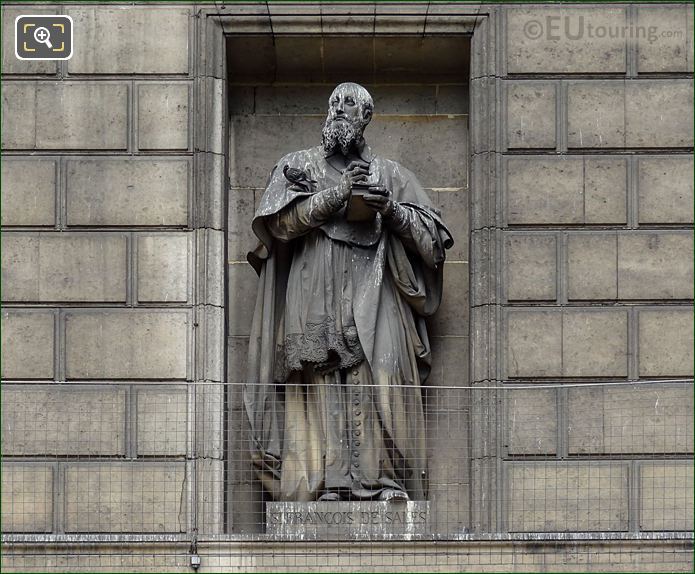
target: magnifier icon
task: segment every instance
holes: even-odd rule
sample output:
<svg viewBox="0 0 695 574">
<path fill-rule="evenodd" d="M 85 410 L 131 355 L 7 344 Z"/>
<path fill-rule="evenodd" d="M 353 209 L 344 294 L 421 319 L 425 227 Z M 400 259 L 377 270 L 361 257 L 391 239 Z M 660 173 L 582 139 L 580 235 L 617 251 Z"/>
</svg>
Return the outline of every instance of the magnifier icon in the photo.
<svg viewBox="0 0 695 574">
<path fill-rule="evenodd" d="M 36 42 L 46 44 L 48 48 L 52 49 L 52 45 L 50 41 L 50 34 L 47 28 L 43 27 L 37 27 L 33 35 Z"/>
</svg>

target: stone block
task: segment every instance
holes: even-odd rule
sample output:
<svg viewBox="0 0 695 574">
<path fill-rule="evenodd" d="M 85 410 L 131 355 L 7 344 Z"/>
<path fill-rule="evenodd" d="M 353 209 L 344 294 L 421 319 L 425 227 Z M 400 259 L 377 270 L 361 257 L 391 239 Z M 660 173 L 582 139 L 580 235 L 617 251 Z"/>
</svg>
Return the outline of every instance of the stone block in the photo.
<svg viewBox="0 0 695 574">
<path fill-rule="evenodd" d="M 2 281 L 4 285 L 3 299 L 7 301 L 26 302 L 83 301 L 126 302 L 126 238 L 123 234 L 21 233 L 7 233 L 2 237 Z"/>
<path fill-rule="evenodd" d="M 628 339 L 627 326 L 627 311 L 569 311 L 563 312 L 563 326 L 562 339 L 563 377 L 621 377 L 627 376 Z"/>
<path fill-rule="evenodd" d="M 628 512 L 628 470 L 626 464 L 617 462 L 601 463 L 577 463 L 561 461 L 557 462 L 520 463 L 507 463 L 506 468 L 508 494 L 507 523 L 510 532 L 571 532 L 622 531 L 627 530 Z"/>
<path fill-rule="evenodd" d="M 227 236 L 227 254 L 229 261 L 246 261 L 246 256 L 248 252 L 253 250 L 259 242 L 252 230 L 251 225 L 255 211 L 255 197 L 261 198 L 264 189 L 231 188 L 227 197 L 229 202 Z"/>
<path fill-rule="evenodd" d="M 507 182 L 507 216 L 509 224 L 530 224 L 534 223 L 557 224 L 583 223 L 584 190 L 583 177 L 584 166 L 581 158 L 562 158 L 515 158 L 507 160 L 506 172 Z"/>
<path fill-rule="evenodd" d="M 585 223 L 590 224 L 605 223 L 622 224 L 626 223 L 627 171 L 627 160 L 623 158 L 604 158 L 586 157 L 584 168 L 584 201 Z"/>
<path fill-rule="evenodd" d="M 618 296 L 622 299 L 693 299 L 693 240 L 692 233 L 655 232 L 622 234 L 618 235 Z"/>
<path fill-rule="evenodd" d="M 3 185 L 1 197 L 1 220 L 3 226 L 53 226 L 55 222 L 55 207 L 56 163 L 51 159 L 12 159 L 5 157 L 2 162 L 2 179 Z"/>
<path fill-rule="evenodd" d="M 66 371 L 68 379 L 183 379 L 187 377 L 188 340 L 189 318 L 187 313 L 182 311 L 114 311 L 89 312 L 71 311 L 66 313 Z"/>
<path fill-rule="evenodd" d="M 185 532 L 187 524 L 187 487 L 185 463 L 137 462 L 117 462 L 113 463 L 71 463 L 65 471 L 65 532 L 114 533 L 141 532 L 171 533 Z"/>
<path fill-rule="evenodd" d="M 53 469 L 51 465 L 38 463 L 34 464 L 18 463 L 3 461 L 2 466 L 2 533 L 23 532 L 51 532 L 53 519 Z"/>
<path fill-rule="evenodd" d="M 2 360 L 0 364 L 3 379 L 52 379 L 54 375 L 54 315 L 52 311 L 34 310 L 5 309 L 2 313 Z"/>
<path fill-rule="evenodd" d="M 74 46 L 89 46 L 89 50 L 77 50 L 68 62 L 69 74 L 187 74 L 189 55 L 189 24 L 190 12 L 186 7 L 132 6 L 127 7 L 87 6 L 76 8 L 69 8 L 66 13 L 74 19 Z"/>
<path fill-rule="evenodd" d="M 225 499 L 225 462 L 220 460 L 200 459 L 196 463 L 197 487 L 196 493 L 197 513 L 197 522 L 200 534 L 225 534 L 224 529 L 226 518 L 224 505 Z"/>
<path fill-rule="evenodd" d="M 637 454 L 652 455 L 666 453 L 688 453 L 693 451 L 693 390 L 685 385 L 670 385 L 660 384 L 653 386 L 618 387 L 610 388 L 590 387 L 569 389 L 569 424 L 569 454 Z"/>
<path fill-rule="evenodd" d="M 444 264 L 443 292 L 440 306 L 434 316 L 429 319 L 428 323 L 432 329 L 431 334 L 435 336 L 447 335 L 452 336 L 467 336 L 469 331 L 469 290 L 468 285 L 469 265 L 465 263 L 453 263 L 449 262 Z"/>
<path fill-rule="evenodd" d="M 556 84 L 544 82 L 526 82 L 508 84 L 506 97 L 507 109 L 507 147 L 511 149 L 552 148 L 556 146 L 555 118 Z"/>
<path fill-rule="evenodd" d="M 644 377 L 693 376 L 693 312 L 691 307 L 685 308 L 665 308 L 661 310 L 640 310 L 639 315 L 639 376 Z"/>
<path fill-rule="evenodd" d="M 587 234 L 573 233 L 568 236 L 568 299 L 573 300 L 612 300 L 617 298 L 617 235 L 612 233 L 600 234 Z"/>
<path fill-rule="evenodd" d="M 639 73 L 680 72 L 688 72 L 688 53 L 687 42 L 688 32 L 687 28 L 688 16 L 686 5 L 656 6 L 639 5 L 637 9 L 637 30 L 644 30 L 643 34 L 637 38 L 638 66 Z"/>
<path fill-rule="evenodd" d="M 110 159 L 78 159 L 67 161 L 67 220 L 69 225 L 100 226 L 132 225 L 137 226 L 186 226 L 188 218 L 188 164 L 186 160 L 168 159 L 146 160 Z"/>
<path fill-rule="evenodd" d="M 19 60 L 15 54 L 15 20 L 18 16 L 30 13 L 34 15 L 55 14 L 57 10 L 33 6 L 28 11 L 28 7 L 24 8 L 3 6 L 1 11 L 2 27 L 2 75 L 53 75 L 57 72 L 57 61 Z"/>
<path fill-rule="evenodd" d="M 557 377 L 562 375 L 562 318 L 561 313 L 553 311 L 525 311 L 509 311 L 507 315 L 506 336 L 506 372 L 508 378 L 539 377 Z"/>
<path fill-rule="evenodd" d="M 693 487 L 694 475 L 692 461 L 661 461 L 649 463 L 645 462 L 640 465 L 640 530 L 649 531 L 676 531 L 680 530 L 693 531 Z"/>
<path fill-rule="evenodd" d="M 196 303 L 223 307 L 225 303 L 225 295 L 226 281 L 225 272 L 226 268 L 225 261 L 225 247 L 226 233 L 220 229 L 198 229 L 193 236 L 196 243 L 195 250 L 197 254 L 197 261 L 198 271 L 195 275 Z"/>
<path fill-rule="evenodd" d="M 623 82 L 607 82 L 574 82 L 569 84 L 568 91 L 568 148 L 620 148 L 625 146 L 625 88 Z"/>
<path fill-rule="evenodd" d="M 227 399 L 230 409 L 239 409 L 243 408 L 243 399 L 242 395 L 243 387 L 247 379 L 247 369 L 249 338 L 235 336 L 227 338 L 227 371 L 228 395 Z"/>
<path fill-rule="evenodd" d="M 125 388 L 54 387 L 21 385 L 7 388 L 2 393 L 3 416 L 2 421 L 2 453 L 9 456 L 80 456 L 125 456 L 126 394 Z"/>
<path fill-rule="evenodd" d="M 469 383 L 469 338 L 461 336 L 447 336 L 445 337 L 432 337 L 430 340 L 432 348 L 432 368 L 426 383 L 428 387 L 441 386 L 455 386 L 466 387 Z"/>
<path fill-rule="evenodd" d="M 138 235 L 137 242 L 137 285 L 138 301 L 163 303 L 184 302 L 189 301 L 190 280 L 189 267 L 191 235 L 184 233 L 161 233 L 149 235 Z"/>
<path fill-rule="evenodd" d="M 456 261 L 468 262 L 469 252 L 469 239 L 470 217 L 469 194 L 467 190 L 462 188 L 436 188 L 432 191 L 436 196 L 434 201 L 454 239 L 454 246 L 445 252 L 447 260 L 451 262 Z"/>
<path fill-rule="evenodd" d="M 555 235 L 525 234 L 507 234 L 505 244 L 506 260 L 504 266 L 506 270 L 506 289 L 508 300 L 556 300 L 556 273 L 557 251 Z"/>
<path fill-rule="evenodd" d="M 505 10 L 507 27 L 506 41 L 507 45 L 507 73 L 623 73 L 626 69 L 626 41 L 620 34 L 609 34 L 609 30 L 622 30 L 627 24 L 625 8 L 620 6 L 611 7 L 594 5 L 583 7 L 516 7 Z M 596 32 L 599 28 L 603 31 L 600 38 Z"/>
<path fill-rule="evenodd" d="M 233 263 L 228 267 L 229 295 L 228 320 L 228 335 L 233 336 L 249 336 L 254 309 L 257 291 L 258 278 L 252 267 L 247 263 Z"/>
<path fill-rule="evenodd" d="M 138 149 L 143 150 L 186 150 L 189 146 L 188 140 L 189 110 L 189 84 L 185 83 L 152 84 L 148 83 L 138 85 Z"/>
<path fill-rule="evenodd" d="M 505 416 L 506 424 L 505 446 L 509 455 L 551 455 L 557 453 L 557 401 L 555 389 L 519 390 L 509 386 L 502 393 L 506 407 L 506 412 Z"/>
<path fill-rule="evenodd" d="M 137 456 L 183 456 L 187 453 L 188 433 L 188 402 L 186 389 L 182 387 L 176 387 L 158 388 L 138 388 L 137 393 Z"/>
<path fill-rule="evenodd" d="M 69 149 L 123 150 L 127 148 L 127 123 L 128 87 L 126 83 L 79 81 L 63 81 L 59 82 L 29 82 L 6 85 L 3 91 L 2 149 Z"/>
<path fill-rule="evenodd" d="M 694 207 L 693 198 L 693 156 L 687 156 L 677 156 L 643 157 L 638 159 L 639 179 L 639 223 L 692 223 Z"/>
<path fill-rule="evenodd" d="M 667 79 L 669 80 L 655 80 L 627 82 L 625 90 L 625 103 L 626 147 L 693 147 L 693 85 L 691 80 Z"/>
</svg>

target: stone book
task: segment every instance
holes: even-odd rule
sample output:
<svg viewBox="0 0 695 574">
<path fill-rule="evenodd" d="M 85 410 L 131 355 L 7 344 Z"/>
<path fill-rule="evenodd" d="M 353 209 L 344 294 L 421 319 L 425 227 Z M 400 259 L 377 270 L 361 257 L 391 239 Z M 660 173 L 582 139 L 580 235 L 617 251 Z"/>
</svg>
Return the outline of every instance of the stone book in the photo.
<svg viewBox="0 0 695 574">
<path fill-rule="evenodd" d="M 346 210 L 346 219 L 349 221 L 359 222 L 364 221 L 370 221 L 374 219 L 377 213 L 369 207 L 364 201 L 364 195 L 370 193 L 369 189 L 369 185 L 353 184 L 350 198 L 349 198 Z"/>
</svg>

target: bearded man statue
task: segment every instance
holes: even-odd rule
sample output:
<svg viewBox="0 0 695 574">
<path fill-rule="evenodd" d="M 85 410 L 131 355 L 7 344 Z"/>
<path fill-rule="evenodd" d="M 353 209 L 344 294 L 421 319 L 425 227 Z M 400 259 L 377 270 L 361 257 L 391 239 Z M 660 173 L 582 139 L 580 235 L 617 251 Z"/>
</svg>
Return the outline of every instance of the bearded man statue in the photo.
<svg viewBox="0 0 695 574">
<path fill-rule="evenodd" d="M 445 250 L 454 243 L 449 232 L 414 175 L 400 164 L 373 153 L 362 136 L 373 115 L 373 99 L 365 88 L 353 83 L 340 83 L 331 94 L 322 145 L 285 155 L 273 169 L 251 226 L 261 244 L 248 258 L 260 276 L 250 341 L 248 375 L 243 394 L 249 420 L 252 458 L 260 480 L 275 501 L 351 500 L 424 500 L 427 492 L 427 468 L 421 386 L 429 373 L 431 352 L 424 318 L 436 312 L 440 302 Z M 368 216 L 350 217 L 351 204 L 360 201 Z"/>
</svg>

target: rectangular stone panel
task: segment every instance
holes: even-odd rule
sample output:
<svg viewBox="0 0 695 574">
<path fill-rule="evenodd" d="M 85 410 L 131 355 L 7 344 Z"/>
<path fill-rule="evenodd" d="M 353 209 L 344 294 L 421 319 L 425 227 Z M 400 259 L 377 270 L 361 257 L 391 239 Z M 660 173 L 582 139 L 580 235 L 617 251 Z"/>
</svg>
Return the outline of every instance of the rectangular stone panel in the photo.
<svg viewBox="0 0 695 574">
<path fill-rule="evenodd" d="M 507 315 L 505 356 L 507 377 L 513 378 L 536 377 L 557 377 L 562 375 L 562 316 L 560 312 L 541 310 L 526 310 L 522 311 L 509 311 Z"/>
<path fill-rule="evenodd" d="M 626 531 L 628 526 L 628 471 L 626 463 L 614 462 L 601 463 L 597 462 L 578 463 L 559 461 L 560 462 L 506 463 L 507 489 L 504 505 L 507 515 L 507 525 L 510 532 L 567 532 Z"/>
<path fill-rule="evenodd" d="M 686 5 L 656 6 L 637 5 L 637 27 L 645 32 L 637 38 L 638 66 L 639 73 L 688 72 L 688 58 L 692 56 L 692 52 L 688 50 L 688 10 Z"/>
<path fill-rule="evenodd" d="M 646 233 L 619 234 L 618 239 L 618 296 L 622 299 L 693 299 L 693 241 L 692 232 L 676 233 L 661 231 L 654 231 Z"/>
<path fill-rule="evenodd" d="M 2 313 L 2 359 L 0 363 L 3 379 L 52 379 L 54 375 L 54 313 L 50 310 L 31 310 L 5 309 Z"/>
<path fill-rule="evenodd" d="M 511 74 L 524 73 L 623 73 L 626 69 L 626 38 L 619 33 L 627 24 L 625 7 L 599 6 L 594 5 L 584 7 L 566 6 L 510 8 L 505 10 L 506 16 L 507 72 Z M 595 33 L 599 27 L 602 31 L 600 37 Z M 618 33 L 608 33 L 616 29 Z"/>
<path fill-rule="evenodd" d="M 569 389 L 569 425 L 569 454 L 635 454 L 688 453 L 693 451 L 693 395 L 691 386 L 658 384 L 646 386 L 602 388 L 593 387 Z"/>
<path fill-rule="evenodd" d="M 53 226 L 55 222 L 55 207 L 56 163 L 51 159 L 12 159 L 4 157 L 2 161 L 2 180 L 1 207 L 0 212 L 3 226 Z"/>
<path fill-rule="evenodd" d="M 693 310 L 691 306 L 682 308 L 670 308 L 642 310 L 639 313 L 639 376 L 644 377 L 656 376 L 660 377 L 681 376 L 693 376 Z"/>
<path fill-rule="evenodd" d="M 555 113 L 556 87 L 554 83 L 540 82 L 525 82 L 507 84 L 506 102 L 507 106 L 507 148 L 514 149 L 556 148 L 556 122 Z"/>
<path fill-rule="evenodd" d="M 38 463 L 34 464 L 2 462 L 2 533 L 22 532 L 27 533 L 33 532 L 40 533 L 51 532 L 53 519 L 53 469 L 51 465 Z"/>
<path fill-rule="evenodd" d="M 145 235 L 137 235 L 137 285 L 138 301 L 150 303 L 154 302 L 163 303 L 185 302 L 189 300 L 189 286 L 190 282 L 189 271 L 189 251 L 191 239 L 190 234 L 162 232 L 157 234 Z"/>
<path fill-rule="evenodd" d="M 187 500 L 186 471 L 184 463 L 132 462 L 71 464 L 65 471 L 65 532 L 93 532 L 116 533 L 139 532 L 173 533 L 186 531 L 187 522 Z"/>
<path fill-rule="evenodd" d="M 692 460 L 685 461 L 660 461 L 649 463 L 645 462 L 640 465 L 640 529 L 648 531 L 672 531 L 677 530 L 693 531 L 693 488 L 694 476 Z"/>
<path fill-rule="evenodd" d="M 625 88 L 623 82 L 597 81 L 589 82 L 571 82 L 568 87 L 568 148 L 620 148 L 625 146 Z"/>
<path fill-rule="evenodd" d="M 3 89 L 2 149 L 66 149 L 123 150 L 127 149 L 127 128 L 128 84 L 114 82 L 62 81 L 58 82 L 27 82 L 20 84 L 10 84 Z"/>
<path fill-rule="evenodd" d="M 553 454 L 557 452 L 557 398 L 555 389 L 516 389 L 512 386 L 507 386 L 502 393 L 506 407 L 506 433 L 505 438 L 508 455 L 534 455 Z"/>
<path fill-rule="evenodd" d="M 611 300 L 617 298 L 617 237 L 615 233 L 595 234 L 572 233 L 568 237 L 568 299 L 573 300 Z"/>
<path fill-rule="evenodd" d="M 14 456 L 41 455 L 83 455 L 98 456 L 125 455 L 125 422 L 126 392 L 124 388 L 95 388 L 39 387 L 23 385 L 4 388 L 2 395 L 2 451 L 4 455 Z"/>
<path fill-rule="evenodd" d="M 621 224 L 626 222 L 627 184 L 627 158 L 585 157 L 584 174 L 584 208 L 585 224 L 607 223 Z"/>
<path fill-rule="evenodd" d="M 189 317 L 184 311 L 129 311 L 107 310 L 90 312 L 71 311 L 66 313 L 66 373 L 68 379 L 183 379 L 187 378 Z"/>
<path fill-rule="evenodd" d="M 189 36 L 189 10 L 185 7 L 130 6 L 125 9 L 118 7 L 94 6 L 67 9 L 67 13 L 74 19 L 74 46 L 89 46 L 88 50 L 77 49 L 68 63 L 69 74 L 186 74 L 188 70 Z"/>
<path fill-rule="evenodd" d="M 507 234 L 505 242 L 506 261 L 504 266 L 506 270 L 506 291 L 508 300 L 556 300 L 556 277 L 557 255 L 556 239 L 555 235 L 537 234 Z"/>
<path fill-rule="evenodd" d="M 188 410 L 188 399 L 185 387 L 172 387 L 168 388 L 141 388 L 137 390 L 137 450 L 138 456 L 182 456 L 186 454 L 188 438 L 187 432 Z"/>
<path fill-rule="evenodd" d="M 584 188 L 583 179 L 584 166 L 581 158 L 562 158 L 515 158 L 507 160 L 506 167 L 507 191 L 507 219 L 510 224 L 531 224 L 535 223 L 556 224 L 583 223 Z"/>
<path fill-rule="evenodd" d="M 57 66 L 58 62 L 54 61 L 26 60 L 21 60 L 16 57 L 15 50 L 15 21 L 18 16 L 29 13 L 33 15 L 55 14 L 57 10 L 38 7 L 34 4 L 29 11 L 27 7 L 14 7 L 2 6 L 2 75 L 56 74 L 57 70 Z"/>
<path fill-rule="evenodd" d="M 67 162 L 67 221 L 69 225 L 95 226 L 186 226 L 188 219 L 188 162 L 184 160 L 155 159 L 138 160 L 110 159 L 76 159 Z"/>
<path fill-rule="evenodd" d="M 147 83 L 138 85 L 138 149 L 143 150 L 188 150 L 189 100 L 189 83 L 151 84 Z"/>
<path fill-rule="evenodd" d="M 627 377 L 628 340 L 627 325 L 627 311 L 568 310 L 563 313 L 562 344 L 562 374 L 567 377 Z"/>
<path fill-rule="evenodd" d="M 126 255 L 127 247 L 125 234 L 79 234 L 50 232 L 32 233 L 6 232 L 2 238 L 2 264 L 3 300 L 17 302 L 89 301 L 126 302 Z"/>
<path fill-rule="evenodd" d="M 692 223 L 694 207 L 693 198 L 693 158 L 691 154 L 686 156 L 672 156 L 646 157 L 638 159 L 639 173 L 639 223 Z"/>
</svg>

